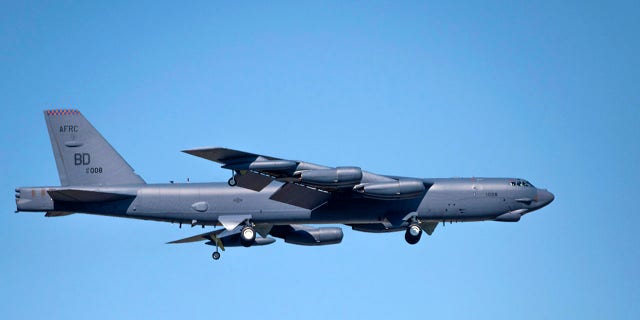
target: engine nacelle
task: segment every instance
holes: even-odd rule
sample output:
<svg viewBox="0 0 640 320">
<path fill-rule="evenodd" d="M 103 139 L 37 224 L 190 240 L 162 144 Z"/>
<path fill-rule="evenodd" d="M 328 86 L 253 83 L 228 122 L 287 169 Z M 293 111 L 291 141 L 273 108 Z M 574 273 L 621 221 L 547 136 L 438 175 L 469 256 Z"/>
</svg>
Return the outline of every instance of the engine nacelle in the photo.
<svg viewBox="0 0 640 320">
<path fill-rule="evenodd" d="M 354 191 L 359 193 L 368 198 L 379 199 L 408 199 L 420 196 L 426 189 L 423 182 L 419 180 L 401 179 L 400 180 L 389 182 L 364 183 L 353 187 Z"/>
<path fill-rule="evenodd" d="M 363 174 L 361 169 L 357 167 L 338 167 L 334 169 L 325 169 L 309 170 L 300 172 L 295 176 L 299 176 L 300 182 L 314 186 L 335 187 L 351 187 L 361 182 Z"/>
<path fill-rule="evenodd" d="M 240 242 L 240 238 L 236 233 L 236 235 L 223 238 L 221 240 L 224 247 L 242 247 L 243 245 L 241 241 Z M 271 244 L 275 242 L 275 239 L 269 237 L 265 238 L 260 237 L 256 237 L 254 242 L 249 246 L 262 246 Z M 204 244 L 215 246 L 217 244 L 213 241 L 209 241 Z"/>
<path fill-rule="evenodd" d="M 407 199 L 416 197 L 422 195 L 426 188 L 424 184 L 421 180 L 405 179 L 402 179 L 390 182 L 368 183 L 356 185 L 353 190 L 368 198 L 381 199 Z"/>
<path fill-rule="evenodd" d="M 294 170 L 299 163 L 295 161 L 285 160 L 256 160 L 258 161 L 246 162 L 242 162 L 225 165 L 221 167 L 225 169 L 238 170 L 245 170 L 268 171 L 283 171 Z"/>
<path fill-rule="evenodd" d="M 307 230 L 297 230 L 290 233 L 284 238 L 285 242 L 293 244 L 302 245 L 314 246 L 318 245 L 322 245 L 337 244 L 341 242 L 343 237 L 343 233 L 341 229 L 337 227 L 322 227 L 324 228 L 319 228 Z"/>
<path fill-rule="evenodd" d="M 316 228 L 299 225 L 288 225 L 284 226 L 274 226 L 270 232 L 270 235 L 284 239 L 285 242 L 293 244 L 312 246 L 322 245 L 337 244 L 342 241 L 343 235 L 341 228 L 337 227 L 326 227 Z"/>
<path fill-rule="evenodd" d="M 376 223 L 372 224 L 351 224 L 352 229 L 356 231 L 372 233 L 381 233 L 394 232 L 406 230 L 406 226 L 402 227 L 388 227 L 381 223 Z"/>
</svg>

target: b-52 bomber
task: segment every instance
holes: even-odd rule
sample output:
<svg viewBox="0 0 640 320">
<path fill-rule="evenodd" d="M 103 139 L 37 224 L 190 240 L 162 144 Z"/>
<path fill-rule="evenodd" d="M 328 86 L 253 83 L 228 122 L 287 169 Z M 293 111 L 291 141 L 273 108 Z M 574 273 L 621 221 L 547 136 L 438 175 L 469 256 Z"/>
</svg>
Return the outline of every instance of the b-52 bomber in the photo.
<svg viewBox="0 0 640 320">
<path fill-rule="evenodd" d="M 270 245 L 279 237 L 287 243 L 310 246 L 336 244 L 342 241 L 343 233 L 340 227 L 313 227 L 307 225 L 342 224 L 358 231 L 375 233 L 404 231 L 406 243 L 417 244 L 424 232 L 431 236 L 438 223 L 480 221 L 517 222 L 526 214 L 544 207 L 554 200 L 554 195 L 545 189 L 536 188 L 526 180 L 515 178 L 418 178 L 391 176 L 375 174 L 354 166 L 330 167 L 218 147 L 190 149 L 184 152 L 219 164 L 233 173 L 227 183 L 183 183 L 147 184 L 86 119 L 78 110 L 48 110 L 44 112 L 61 186 L 22 187 L 16 189 L 17 212 L 46 212 L 46 217 L 56 217 L 79 213 L 158 221 L 197 226 L 212 226 L 221 228 L 169 243 L 203 241 L 215 247 L 212 257 L 217 260 L 226 247 Z"/>
</svg>

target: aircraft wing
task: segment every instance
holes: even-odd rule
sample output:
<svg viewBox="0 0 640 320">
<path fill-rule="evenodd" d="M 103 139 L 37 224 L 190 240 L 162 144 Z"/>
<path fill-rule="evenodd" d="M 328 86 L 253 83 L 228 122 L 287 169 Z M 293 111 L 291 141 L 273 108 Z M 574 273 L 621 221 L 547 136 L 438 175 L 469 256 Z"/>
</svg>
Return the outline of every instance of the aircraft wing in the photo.
<svg viewBox="0 0 640 320">
<path fill-rule="evenodd" d="M 294 176 L 297 171 L 307 169 L 329 168 L 299 161 L 289 160 L 219 147 L 212 148 L 201 148 L 185 150 L 183 152 L 222 164 L 221 168 L 234 170 L 234 176 L 228 183 L 256 191 L 260 191 L 274 180 L 285 182 L 283 186 L 270 197 L 273 200 L 308 209 L 314 209 L 327 201 L 331 194 L 321 188 L 311 188 L 301 183 Z"/>
<path fill-rule="evenodd" d="M 220 249 L 224 251 L 226 247 L 234 247 L 241 246 L 240 237 L 241 226 L 229 231 L 224 228 L 204 233 L 190 237 L 168 242 L 168 244 L 176 244 L 203 241 L 207 241 L 206 244 L 213 245 L 217 245 Z M 275 242 L 275 239 L 268 237 L 256 237 L 254 245 L 267 245 Z"/>
<path fill-rule="evenodd" d="M 202 241 L 206 240 L 213 241 L 221 232 L 225 230 L 226 229 L 218 229 L 220 230 L 215 230 L 213 231 L 200 234 L 186 238 L 181 239 L 169 242 L 166 244 L 173 244 L 186 243 Z"/>
<path fill-rule="evenodd" d="M 257 245 L 267 245 L 275 242 L 275 239 L 268 236 L 271 236 L 283 239 L 287 243 L 299 245 L 313 246 L 324 245 L 337 244 L 341 242 L 343 237 L 343 231 L 338 227 L 314 227 L 303 225 L 292 224 L 290 225 L 270 225 L 268 230 L 261 237 L 256 237 L 252 246 Z M 241 246 L 240 233 L 243 226 L 239 226 L 232 230 L 220 229 L 186 238 L 170 242 L 169 244 L 187 243 L 201 241 L 209 241 L 205 243 L 211 245 L 216 245 L 224 251 L 224 247 L 234 247 Z"/>
<path fill-rule="evenodd" d="M 235 171 L 233 184 L 238 186 L 256 191 L 260 191 L 275 179 L 285 178 L 291 174 L 300 163 L 297 161 L 284 160 L 278 158 L 225 148 L 216 147 L 210 148 L 200 148 L 187 150 L 183 150 L 183 152 L 202 158 L 222 164 L 222 168 Z"/>
<path fill-rule="evenodd" d="M 207 147 L 203 148 L 200 148 L 185 150 L 183 152 L 225 165 L 245 160 L 249 161 L 249 160 L 253 161 L 260 158 L 266 160 L 282 160 L 277 158 L 245 152 L 226 148 L 218 147 Z"/>
<path fill-rule="evenodd" d="M 233 186 L 238 186 L 256 191 L 260 191 L 274 180 L 286 182 L 270 199 L 313 210 L 326 202 L 334 194 L 338 193 L 342 195 L 369 198 L 383 200 L 394 200 L 415 198 L 425 194 L 431 185 L 419 179 L 389 177 L 366 172 L 357 167 L 339 167 L 333 168 L 295 160 L 289 160 L 224 148 L 216 147 L 185 150 L 183 152 L 222 164 L 222 168 L 231 170 L 235 173 L 228 183 Z"/>
<path fill-rule="evenodd" d="M 222 164 L 222 168 L 244 173 L 248 171 L 258 173 L 276 178 L 282 178 L 293 177 L 295 171 L 315 169 L 326 169 L 330 167 L 316 165 L 296 160 L 288 160 L 265 155 L 260 155 L 242 151 L 218 147 L 206 148 L 208 147 L 187 150 L 183 150 L 183 152 L 212 161 Z"/>
</svg>

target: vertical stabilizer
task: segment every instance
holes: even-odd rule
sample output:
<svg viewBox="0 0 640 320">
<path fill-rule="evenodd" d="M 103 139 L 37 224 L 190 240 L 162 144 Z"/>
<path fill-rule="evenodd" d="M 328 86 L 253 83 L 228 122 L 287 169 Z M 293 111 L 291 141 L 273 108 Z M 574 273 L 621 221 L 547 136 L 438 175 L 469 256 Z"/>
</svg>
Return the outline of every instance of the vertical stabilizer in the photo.
<svg viewBox="0 0 640 320">
<path fill-rule="evenodd" d="M 78 110 L 45 110 L 44 114 L 50 137 L 58 171 L 62 186 L 77 185 L 105 185 L 128 184 L 145 184 L 144 180 L 134 172 L 133 168 L 124 160 L 102 136 L 86 119 Z"/>
</svg>

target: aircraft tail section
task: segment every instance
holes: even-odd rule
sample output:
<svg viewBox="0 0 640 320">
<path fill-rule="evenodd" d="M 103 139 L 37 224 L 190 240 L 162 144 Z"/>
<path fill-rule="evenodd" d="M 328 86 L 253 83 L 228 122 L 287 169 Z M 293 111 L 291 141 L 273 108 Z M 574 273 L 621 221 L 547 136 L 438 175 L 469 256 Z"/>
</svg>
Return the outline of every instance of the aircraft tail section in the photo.
<svg viewBox="0 0 640 320">
<path fill-rule="evenodd" d="M 48 110 L 44 111 L 45 118 L 60 179 L 62 186 L 77 185 L 109 185 L 132 184 L 145 184 L 144 180 L 135 173 L 133 169 L 88 121 L 78 110 L 70 110 Z"/>
</svg>

